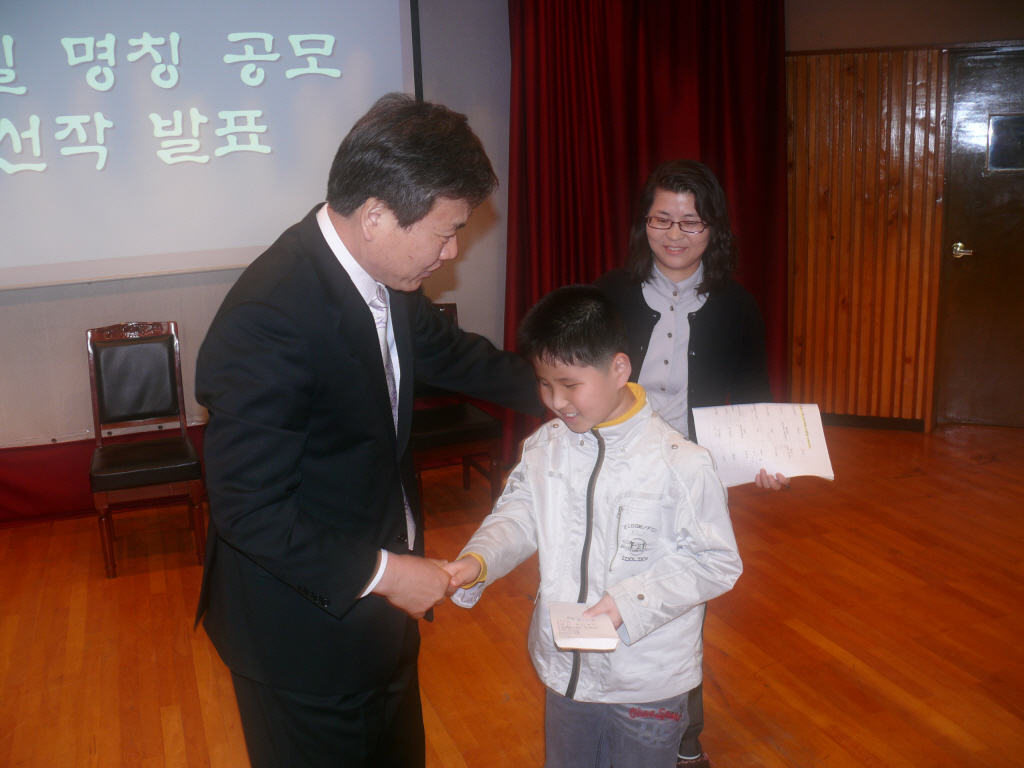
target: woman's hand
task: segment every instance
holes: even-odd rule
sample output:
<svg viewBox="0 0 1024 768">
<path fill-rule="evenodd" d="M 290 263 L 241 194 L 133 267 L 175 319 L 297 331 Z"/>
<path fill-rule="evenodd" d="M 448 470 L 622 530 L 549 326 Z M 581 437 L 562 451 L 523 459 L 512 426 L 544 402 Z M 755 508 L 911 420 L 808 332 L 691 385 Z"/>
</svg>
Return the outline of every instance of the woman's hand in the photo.
<svg viewBox="0 0 1024 768">
<path fill-rule="evenodd" d="M 755 477 L 754 483 L 757 487 L 764 488 L 769 488 L 773 490 L 779 490 L 783 487 L 790 489 L 790 479 L 778 472 L 775 476 L 769 475 L 763 467 Z"/>
</svg>

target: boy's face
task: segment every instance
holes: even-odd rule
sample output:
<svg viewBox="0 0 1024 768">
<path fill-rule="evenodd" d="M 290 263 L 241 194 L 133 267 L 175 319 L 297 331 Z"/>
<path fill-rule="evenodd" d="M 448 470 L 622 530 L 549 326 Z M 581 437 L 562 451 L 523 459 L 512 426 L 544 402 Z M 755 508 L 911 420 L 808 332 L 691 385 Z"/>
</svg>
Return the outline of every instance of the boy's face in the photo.
<svg viewBox="0 0 1024 768">
<path fill-rule="evenodd" d="M 540 396 L 544 404 L 558 416 L 570 430 L 576 433 L 584 433 L 601 423 L 615 419 L 627 412 L 634 401 L 626 387 L 631 370 L 628 355 L 620 353 L 615 356 L 606 370 L 589 366 L 571 365 L 549 359 L 536 359 L 533 364 L 537 377 Z"/>
</svg>

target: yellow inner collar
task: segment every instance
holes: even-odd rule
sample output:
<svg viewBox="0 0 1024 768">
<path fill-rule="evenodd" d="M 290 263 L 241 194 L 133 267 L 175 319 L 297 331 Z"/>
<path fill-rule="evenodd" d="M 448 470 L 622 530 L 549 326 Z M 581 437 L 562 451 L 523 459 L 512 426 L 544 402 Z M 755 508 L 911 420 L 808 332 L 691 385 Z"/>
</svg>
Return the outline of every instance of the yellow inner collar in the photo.
<svg viewBox="0 0 1024 768">
<path fill-rule="evenodd" d="M 646 402 L 646 393 L 643 387 L 636 383 L 632 382 L 627 382 L 627 386 L 634 397 L 635 402 L 629 410 L 617 418 L 597 425 L 597 428 L 603 428 L 613 426 L 624 422 L 631 418 L 642 409 Z"/>
</svg>

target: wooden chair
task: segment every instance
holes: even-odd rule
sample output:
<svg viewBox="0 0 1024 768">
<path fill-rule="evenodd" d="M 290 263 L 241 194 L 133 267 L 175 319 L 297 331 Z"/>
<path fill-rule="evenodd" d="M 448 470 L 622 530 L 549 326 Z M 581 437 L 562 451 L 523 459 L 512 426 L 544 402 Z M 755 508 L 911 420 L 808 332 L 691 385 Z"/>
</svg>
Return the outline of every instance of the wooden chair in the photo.
<svg viewBox="0 0 1024 768">
<path fill-rule="evenodd" d="M 492 500 L 497 498 L 501 490 L 502 434 L 502 421 L 470 403 L 462 394 L 430 387 L 418 381 L 413 383 L 415 400 L 410 439 L 419 491 L 422 500 L 422 471 L 432 465 L 461 458 L 463 469 L 463 488 L 470 490 L 471 469 L 475 469 L 489 479 Z M 458 326 L 457 307 L 454 303 L 436 305 L 454 324 Z M 486 467 L 477 458 L 487 456 Z"/>
<path fill-rule="evenodd" d="M 133 322 L 87 330 L 87 344 L 96 446 L 90 468 L 90 482 L 97 512 L 107 578 L 116 577 L 111 511 L 152 505 L 142 501 L 183 499 L 188 502 L 190 526 L 194 531 L 198 561 L 202 564 L 205 551 L 205 528 L 202 507 L 204 488 L 200 457 L 187 434 L 178 339 L 176 322 Z M 145 433 L 162 431 L 165 424 L 177 424 L 176 434 L 154 438 L 104 444 L 104 430 L 134 427 L 152 427 Z"/>
</svg>

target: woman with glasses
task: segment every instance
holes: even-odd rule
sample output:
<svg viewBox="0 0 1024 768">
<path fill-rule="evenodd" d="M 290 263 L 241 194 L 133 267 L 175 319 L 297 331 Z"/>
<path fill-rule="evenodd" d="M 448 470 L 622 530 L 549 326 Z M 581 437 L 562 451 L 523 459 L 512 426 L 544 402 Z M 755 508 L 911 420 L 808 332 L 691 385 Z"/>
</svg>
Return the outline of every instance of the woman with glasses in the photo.
<svg viewBox="0 0 1024 768">
<path fill-rule="evenodd" d="M 731 278 L 735 268 L 735 248 L 724 191 L 709 167 L 692 160 L 674 160 L 661 165 L 650 176 L 642 189 L 631 231 L 626 266 L 604 274 L 596 282 L 615 303 L 625 323 L 630 342 L 633 379 L 643 386 L 655 410 L 678 431 L 695 441 L 692 411 L 694 407 L 771 401 L 763 323 L 755 298 Z M 697 740 L 703 726 L 702 688 L 698 686 L 688 697 L 689 723 L 680 743 L 679 765 L 696 768 L 709 764 Z M 789 482 L 783 475 L 770 476 L 763 470 L 753 479 L 758 486 L 778 489 Z"/>
</svg>

